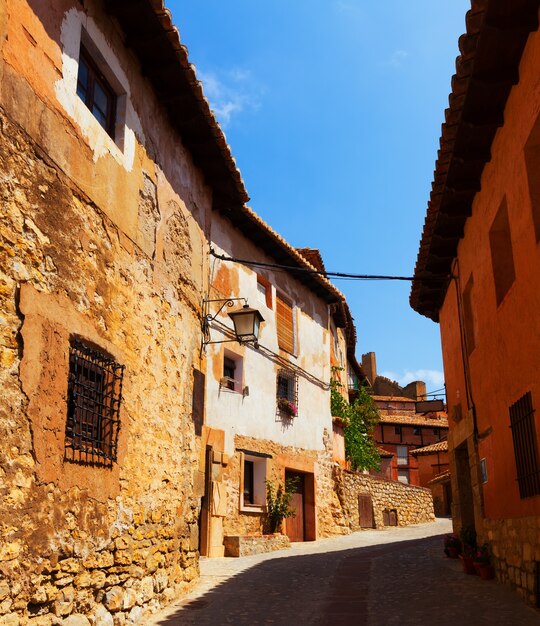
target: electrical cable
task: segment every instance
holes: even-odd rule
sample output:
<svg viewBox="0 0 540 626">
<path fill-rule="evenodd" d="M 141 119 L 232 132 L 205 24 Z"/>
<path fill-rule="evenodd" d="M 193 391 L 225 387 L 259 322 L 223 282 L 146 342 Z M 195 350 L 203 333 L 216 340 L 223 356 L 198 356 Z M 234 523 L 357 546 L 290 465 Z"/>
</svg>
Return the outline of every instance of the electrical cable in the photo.
<svg viewBox="0 0 540 626">
<path fill-rule="evenodd" d="M 410 276 L 374 275 L 370 275 L 340 272 L 325 271 L 265 262 L 256 261 L 226 256 L 215 252 L 211 247 L 210 254 L 218 259 L 250 266 L 271 268 L 277 270 L 316 275 L 320 275 L 326 278 L 331 277 L 336 279 L 349 280 L 375 280 L 414 281 L 428 283 L 440 283 L 455 277 L 449 276 L 442 278 L 422 278 Z"/>
</svg>

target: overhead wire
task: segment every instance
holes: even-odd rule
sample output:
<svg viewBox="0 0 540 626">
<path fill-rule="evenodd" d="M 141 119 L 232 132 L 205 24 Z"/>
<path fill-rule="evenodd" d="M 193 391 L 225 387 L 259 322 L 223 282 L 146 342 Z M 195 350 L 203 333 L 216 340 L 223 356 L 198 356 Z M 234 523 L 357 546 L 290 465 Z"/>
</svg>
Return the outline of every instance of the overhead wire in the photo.
<svg viewBox="0 0 540 626">
<path fill-rule="evenodd" d="M 417 277 L 411 276 L 383 275 L 355 274 L 357 273 L 338 272 L 299 267 L 232 257 L 219 254 L 211 247 L 210 254 L 218 259 L 250 266 L 269 268 L 279 271 L 284 271 L 315 275 L 342 280 L 385 280 L 400 281 L 437 282 L 439 283 L 454 277 L 450 276 L 442 278 Z"/>
</svg>

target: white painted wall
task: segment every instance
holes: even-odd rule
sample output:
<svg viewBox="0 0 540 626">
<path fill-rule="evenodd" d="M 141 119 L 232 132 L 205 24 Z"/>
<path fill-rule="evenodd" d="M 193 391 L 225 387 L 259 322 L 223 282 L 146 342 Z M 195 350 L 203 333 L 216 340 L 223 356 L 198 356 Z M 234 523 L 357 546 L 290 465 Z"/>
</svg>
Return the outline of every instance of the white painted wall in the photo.
<svg viewBox="0 0 540 626">
<path fill-rule="evenodd" d="M 233 292 L 225 294 L 212 291 L 210 297 L 247 297 L 250 305 L 260 311 L 265 320 L 261 328 L 258 350 L 251 346 L 241 346 L 237 343 L 211 344 L 207 346 L 206 422 L 209 426 L 224 430 L 226 453 L 234 453 L 234 435 L 242 435 L 274 441 L 282 445 L 323 451 L 323 431 L 332 432 L 329 383 L 330 377 L 330 334 L 328 330 L 328 305 L 300 282 L 283 272 L 258 270 L 272 285 L 272 309 L 268 308 L 257 294 L 257 271 L 240 264 L 217 260 L 210 256 L 211 273 L 210 282 L 217 276 L 222 265 L 235 275 Z M 299 373 L 298 416 L 286 421 L 281 419 L 276 409 L 276 373 L 280 366 L 265 354 L 263 349 L 279 354 L 320 382 L 316 383 Z M 215 215 L 212 224 L 212 246 L 218 253 L 269 262 L 273 261 L 245 239 L 230 223 Z M 275 316 L 276 288 L 295 303 L 297 339 L 297 355 L 289 355 L 278 348 Z M 220 387 L 221 366 L 224 349 L 243 356 L 243 381 L 237 393 Z M 229 338 L 214 325 L 211 331 L 211 341 L 217 341 Z M 232 329 L 232 322 L 224 309 L 217 321 Z M 249 396 L 243 397 L 240 388 L 249 386 Z M 220 304 L 214 304 L 211 312 L 216 312 Z"/>
</svg>

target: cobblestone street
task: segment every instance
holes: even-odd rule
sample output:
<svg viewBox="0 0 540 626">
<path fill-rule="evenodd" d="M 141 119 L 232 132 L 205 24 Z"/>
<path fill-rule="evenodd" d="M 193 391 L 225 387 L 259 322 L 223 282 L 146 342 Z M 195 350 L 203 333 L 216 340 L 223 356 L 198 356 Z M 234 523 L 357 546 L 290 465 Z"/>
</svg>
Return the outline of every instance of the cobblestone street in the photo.
<svg viewBox="0 0 540 626">
<path fill-rule="evenodd" d="M 459 562 L 445 558 L 442 551 L 442 534 L 450 531 L 450 521 L 440 518 L 436 523 L 403 528 L 359 532 L 348 536 L 294 545 L 291 550 L 239 559 L 202 559 L 201 564 L 201 580 L 196 589 L 179 604 L 162 613 L 149 623 L 153 626 L 214 625 L 236 624 L 245 625 L 269 624 L 276 625 L 358 626 L 421 625 L 454 626 L 458 624 L 508 625 L 531 626 L 540 624 L 540 614 L 524 604 L 516 593 L 495 581 L 486 581 L 463 573 Z"/>
</svg>

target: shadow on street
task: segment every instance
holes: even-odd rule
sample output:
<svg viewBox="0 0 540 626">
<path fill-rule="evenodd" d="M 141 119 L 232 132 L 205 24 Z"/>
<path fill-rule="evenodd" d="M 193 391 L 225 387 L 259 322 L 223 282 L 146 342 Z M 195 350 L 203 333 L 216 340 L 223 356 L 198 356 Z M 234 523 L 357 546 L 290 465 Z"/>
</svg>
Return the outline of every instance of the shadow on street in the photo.
<svg viewBox="0 0 540 626">
<path fill-rule="evenodd" d="M 525 605 L 516 593 L 495 581 L 485 581 L 463 573 L 459 562 L 445 558 L 443 552 L 443 535 L 427 538 L 332 552 L 277 558 L 263 562 L 228 579 L 202 596 L 184 602 L 175 613 L 157 622 L 162 626 L 207 625 L 218 626 L 232 624 L 243 626 L 265 624 L 289 626 L 337 626 L 346 625 L 371 626 L 436 625 L 477 624 L 534 626 L 540 624 L 540 613 Z"/>
</svg>

